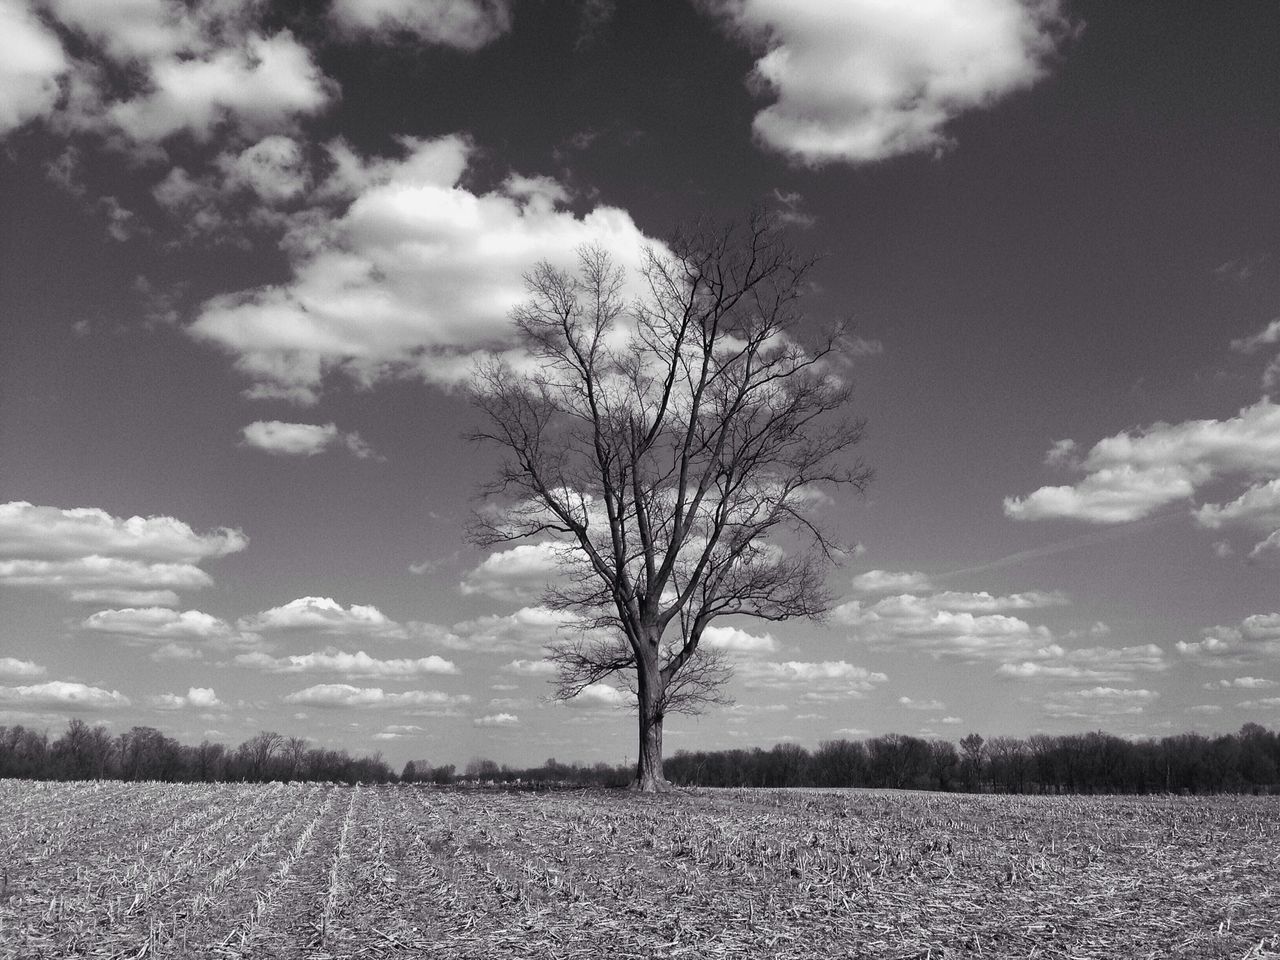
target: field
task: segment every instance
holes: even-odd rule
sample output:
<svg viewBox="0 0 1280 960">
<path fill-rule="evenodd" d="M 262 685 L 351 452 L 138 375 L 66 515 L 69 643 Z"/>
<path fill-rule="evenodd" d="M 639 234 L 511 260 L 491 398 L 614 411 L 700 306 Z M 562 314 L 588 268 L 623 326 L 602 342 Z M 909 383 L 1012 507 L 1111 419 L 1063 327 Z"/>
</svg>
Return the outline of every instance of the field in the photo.
<svg viewBox="0 0 1280 960">
<path fill-rule="evenodd" d="M 553 958 L 704 957 L 1259 957 L 1280 955 L 1280 802 L 1275 798 L 1051 798 L 838 791 L 700 791 L 653 797 L 604 792 L 519 793 L 404 787 L 351 788 L 311 785 L 48 784 L 0 780 L 0 957 L 368 957 Z"/>
</svg>

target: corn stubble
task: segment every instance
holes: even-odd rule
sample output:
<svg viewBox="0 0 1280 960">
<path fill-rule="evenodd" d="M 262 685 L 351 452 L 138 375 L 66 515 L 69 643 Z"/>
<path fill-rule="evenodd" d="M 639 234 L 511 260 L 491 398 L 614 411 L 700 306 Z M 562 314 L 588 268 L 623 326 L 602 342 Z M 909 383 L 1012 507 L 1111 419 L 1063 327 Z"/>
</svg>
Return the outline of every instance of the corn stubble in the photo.
<svg viewBox="0 0 1280 960">
<path fill-rule="evenodd" d="M 701 790 L 656 797 L 591 791 L 544 793 L 311 785 L 52 784 L 4 781 L 0 791 L 0 958 L 107 957 L 313 958 L 446 956 L 466 958 L 797 957 L 1280 957 L 1280 798 L 1015 797 L 844 791 Z"/>
</svg>

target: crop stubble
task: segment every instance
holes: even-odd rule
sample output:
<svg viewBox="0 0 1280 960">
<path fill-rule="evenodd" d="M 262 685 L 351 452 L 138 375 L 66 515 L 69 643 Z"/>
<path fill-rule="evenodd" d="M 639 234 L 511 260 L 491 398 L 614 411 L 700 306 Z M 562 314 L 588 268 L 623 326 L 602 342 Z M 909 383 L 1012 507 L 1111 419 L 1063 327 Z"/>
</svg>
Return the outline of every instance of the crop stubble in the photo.
<svg viewBox="0 0 1280 960">
<path fill-rule="evenodd" d="M 522 793 L 487 790 L 307 785 L 38 784 L 0 781 L 0 871 L 9 878 L 0 896 L 0 958 L 143 957 L 303 958 L 445 956 L 465 958 L 794 957 L 1280 957 L 1280 797 L 1010 797 L 851 791 L 702 790 L 652 797 L 597 791 Z"/>
</svg>

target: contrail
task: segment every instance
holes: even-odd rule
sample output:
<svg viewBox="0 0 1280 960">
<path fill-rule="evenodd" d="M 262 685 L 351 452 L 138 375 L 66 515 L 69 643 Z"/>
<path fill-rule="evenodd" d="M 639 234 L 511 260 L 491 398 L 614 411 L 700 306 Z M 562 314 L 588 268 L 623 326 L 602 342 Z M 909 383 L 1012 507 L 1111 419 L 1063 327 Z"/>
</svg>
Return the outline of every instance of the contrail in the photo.
<svg viewBox="0 0 1280 960">
<path fill-rule="evenodd" d="M 1186 517 L 1184 512 L 1166 514 L 1076 536 L 1071 538 L 1017 552 L 986 563 L 954 570 L 938 575 L 933 579 L 941 579 L 997 569 L 1040 558 L 1119 539 L 1159 526 L 1171 520 Z"/>
</svg>

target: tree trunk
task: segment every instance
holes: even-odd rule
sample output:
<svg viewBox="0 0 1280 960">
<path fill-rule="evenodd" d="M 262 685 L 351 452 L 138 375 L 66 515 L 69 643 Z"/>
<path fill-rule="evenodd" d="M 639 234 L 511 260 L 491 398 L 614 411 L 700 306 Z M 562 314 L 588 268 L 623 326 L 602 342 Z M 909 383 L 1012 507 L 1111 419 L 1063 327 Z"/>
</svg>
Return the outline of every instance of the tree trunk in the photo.
<svg viewBox="0 0 1280 960">
<path fill-rule="evenodd" d="M 643 792 L 664 792 L 671 789 L 671 785 L 663 776 L 663 717 L 661 704 L 662 696 L 662 679 L 657 670 L 647 671 L 642 666 L 638 673 L 638 698 L 639 738 L 636 776 L 631 789 Z"/>
</svg>

